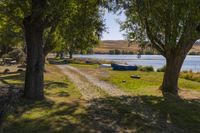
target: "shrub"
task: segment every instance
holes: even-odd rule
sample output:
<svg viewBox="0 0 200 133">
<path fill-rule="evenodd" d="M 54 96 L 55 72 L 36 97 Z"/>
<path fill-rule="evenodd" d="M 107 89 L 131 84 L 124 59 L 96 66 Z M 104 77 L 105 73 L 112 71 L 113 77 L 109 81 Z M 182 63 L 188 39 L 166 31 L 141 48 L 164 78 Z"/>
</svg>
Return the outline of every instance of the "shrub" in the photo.
<svg viewBox="0 0 200 133">
<path fill-rule="evenodd" d="M 166 68 L 166 65 L 164 65 L 164 66 L 158 69 L 157 68 L 157 72 L 165 72 Z"/>
<path fill-rule="evenodd" d="M 94 52 L 92 48 L 87 50 L 87 54 L 94 54 Z"/>
<path fill-rule="evenodd" d="M 117 55 L 121 54 L 121 51 L 117 49 L 115 49 L 115 54 Z"/>
<path fill-rule="evenodd" d="M 128 54 L 128 52 L 124 50 L 121 52 L 121 54 L 126 55 Z"/>
<path fill-rule="evenodd" d="M 181 78 L 187 79 L 188 80 L 200 82 L 200 73 L 194 73 L 190 70 L 191 71 L 185 71 L 181 72 L 180 77 Z"/>
<path fill-rule="evenodd" d="M 193 51 L 192 51 L 188 53 L 190 54 L 188 55 L 200 55 L 200 52 L 195 51 L 197 52 Z"/>
<path fill-rule="evenodd" d="M 146 55 L 153 55 L 155 53 L 153 51 L 147 50 L 143 53 Z"/>
<path fill-rule="evenodd" d="M 138 68 L 139 71 L 150 72 L 154 71 L 154 68 L 151 66 L 143 66 L 145 67 L 141 66 Z"/>
<path fill-rule="evenodd" d="M 3 54 L 5 55 L 2 55 L 3 60 L 5 58 L 9 58 L 9 55 L 7 54 Z"/>
<path fill-rule="evenodd" d="M 189 52 L 189 55 L 197 55 L 197 53 L 193 51 Z"/>
<path fill-rule="evenodd" d="M 50 64 L 66 64 L 71 63 L 72 60 L 61 59 L 57 58 L 48 58 L 49 65 Z"/>
<path fill-rule="evenodd" d="M 2 58 L 12 58 L 12 59 L 17 61 L 17 63 L 21 63 L 25 62 L 26 58 L 25 53 L 20 49 L 14 49 L 13 51 L 9 52 L 9 53 L 2 56 Z"/>
<path fill-rule="evenodd" d="M 132 51 L 129 51 L 128 54 L 130 55 L 132 55 L 137 54 Z"/>
<path fill-rule="evenodd" d="M 115 53 L 115 51 L 114 50 L 110 50 L 109 53 L 109 54 L 114 55 Z"/>
</svg>

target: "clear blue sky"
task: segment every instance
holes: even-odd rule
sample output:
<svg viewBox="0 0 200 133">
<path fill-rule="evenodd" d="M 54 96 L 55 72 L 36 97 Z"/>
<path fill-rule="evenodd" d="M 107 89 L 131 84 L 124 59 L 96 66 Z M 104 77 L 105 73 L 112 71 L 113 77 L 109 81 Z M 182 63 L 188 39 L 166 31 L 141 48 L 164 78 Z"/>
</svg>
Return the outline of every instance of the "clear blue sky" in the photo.
<svg viewBox="0 0 200 133">
<path fill-rule="evenodd" d="M 105 17 L 106 22 L 105 22 L 107 29 L 108 33 L 104 32 L 103 35 L 102 40 L 124 40 L 124 38 L 122 34 L 124 33 L 122 32 L 120 32 L 120 25 L 115 21 L 117 20 L 121 20 L 121 21 L 125 20 L 125 15 L 123 13 L 119 15 L 118 15 L 111 13 L 106 12 Z"/>
</svg>

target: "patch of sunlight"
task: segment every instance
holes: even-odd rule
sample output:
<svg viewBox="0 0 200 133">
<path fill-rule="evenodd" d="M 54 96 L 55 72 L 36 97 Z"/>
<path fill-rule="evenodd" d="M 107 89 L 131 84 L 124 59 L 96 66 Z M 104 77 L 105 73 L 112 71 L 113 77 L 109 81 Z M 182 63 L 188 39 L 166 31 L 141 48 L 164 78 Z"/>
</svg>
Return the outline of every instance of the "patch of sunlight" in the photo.
<svg viewBox="0 0 200 133">
<path fill-rule="evenodd" d="M 38 119 L 42 117 L 47 116 L 52 112 L 48 110 L 51 110 L 49 109 L 45 109 L 41 107 L 42 108 L 35 108 L 26 112 L 23 114 L 22 113 L 22 118 L 26 119 L 30 119 L 33 120 Z"/>
</svg>

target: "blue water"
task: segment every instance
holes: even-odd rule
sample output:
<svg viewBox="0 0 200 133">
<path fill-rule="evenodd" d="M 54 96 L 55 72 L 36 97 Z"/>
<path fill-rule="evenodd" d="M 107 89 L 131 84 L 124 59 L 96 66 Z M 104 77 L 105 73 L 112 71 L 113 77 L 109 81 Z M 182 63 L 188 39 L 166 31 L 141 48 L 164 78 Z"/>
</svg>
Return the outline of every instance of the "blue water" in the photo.
<svg viewBox="0 0 200 133">
<path fill-rule="evenodd" d="M 84 58 L 100 59 L 102 60 L 115 61 L 121 63 L 126 63 L 132 65 L 152 66 L 156 69 L 160 68 L 165 65 L 166 61 L 165 62 L 165 58 L 160 55 L 142 55 L 140 59 L 137 58 L 137 55 L 100 55 L 96 54 L 94 55 L 75 55 L 75 57 Z M 195 72 L 200 72 L 200 56 L 194 56 L 188 55 L 184 62 L 183 67 L 182 65 L 182 70 L 191 70 Z"/>
</svg>

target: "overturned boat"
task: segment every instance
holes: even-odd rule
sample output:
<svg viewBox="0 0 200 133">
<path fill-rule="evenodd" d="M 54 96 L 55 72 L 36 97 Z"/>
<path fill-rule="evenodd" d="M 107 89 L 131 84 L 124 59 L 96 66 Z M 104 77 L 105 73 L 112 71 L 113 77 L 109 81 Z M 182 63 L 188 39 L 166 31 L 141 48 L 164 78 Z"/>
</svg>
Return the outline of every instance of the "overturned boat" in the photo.
<svg viewBox="0 0 200 133">
<path fill-rule="evenodd" d="M 135 71 L 139 68 L 137 66 L 133 65 L 117 64 L 111 64 L 112 69 L 115 70 L 122 70 L 131 71 Z"/>
</svg>

